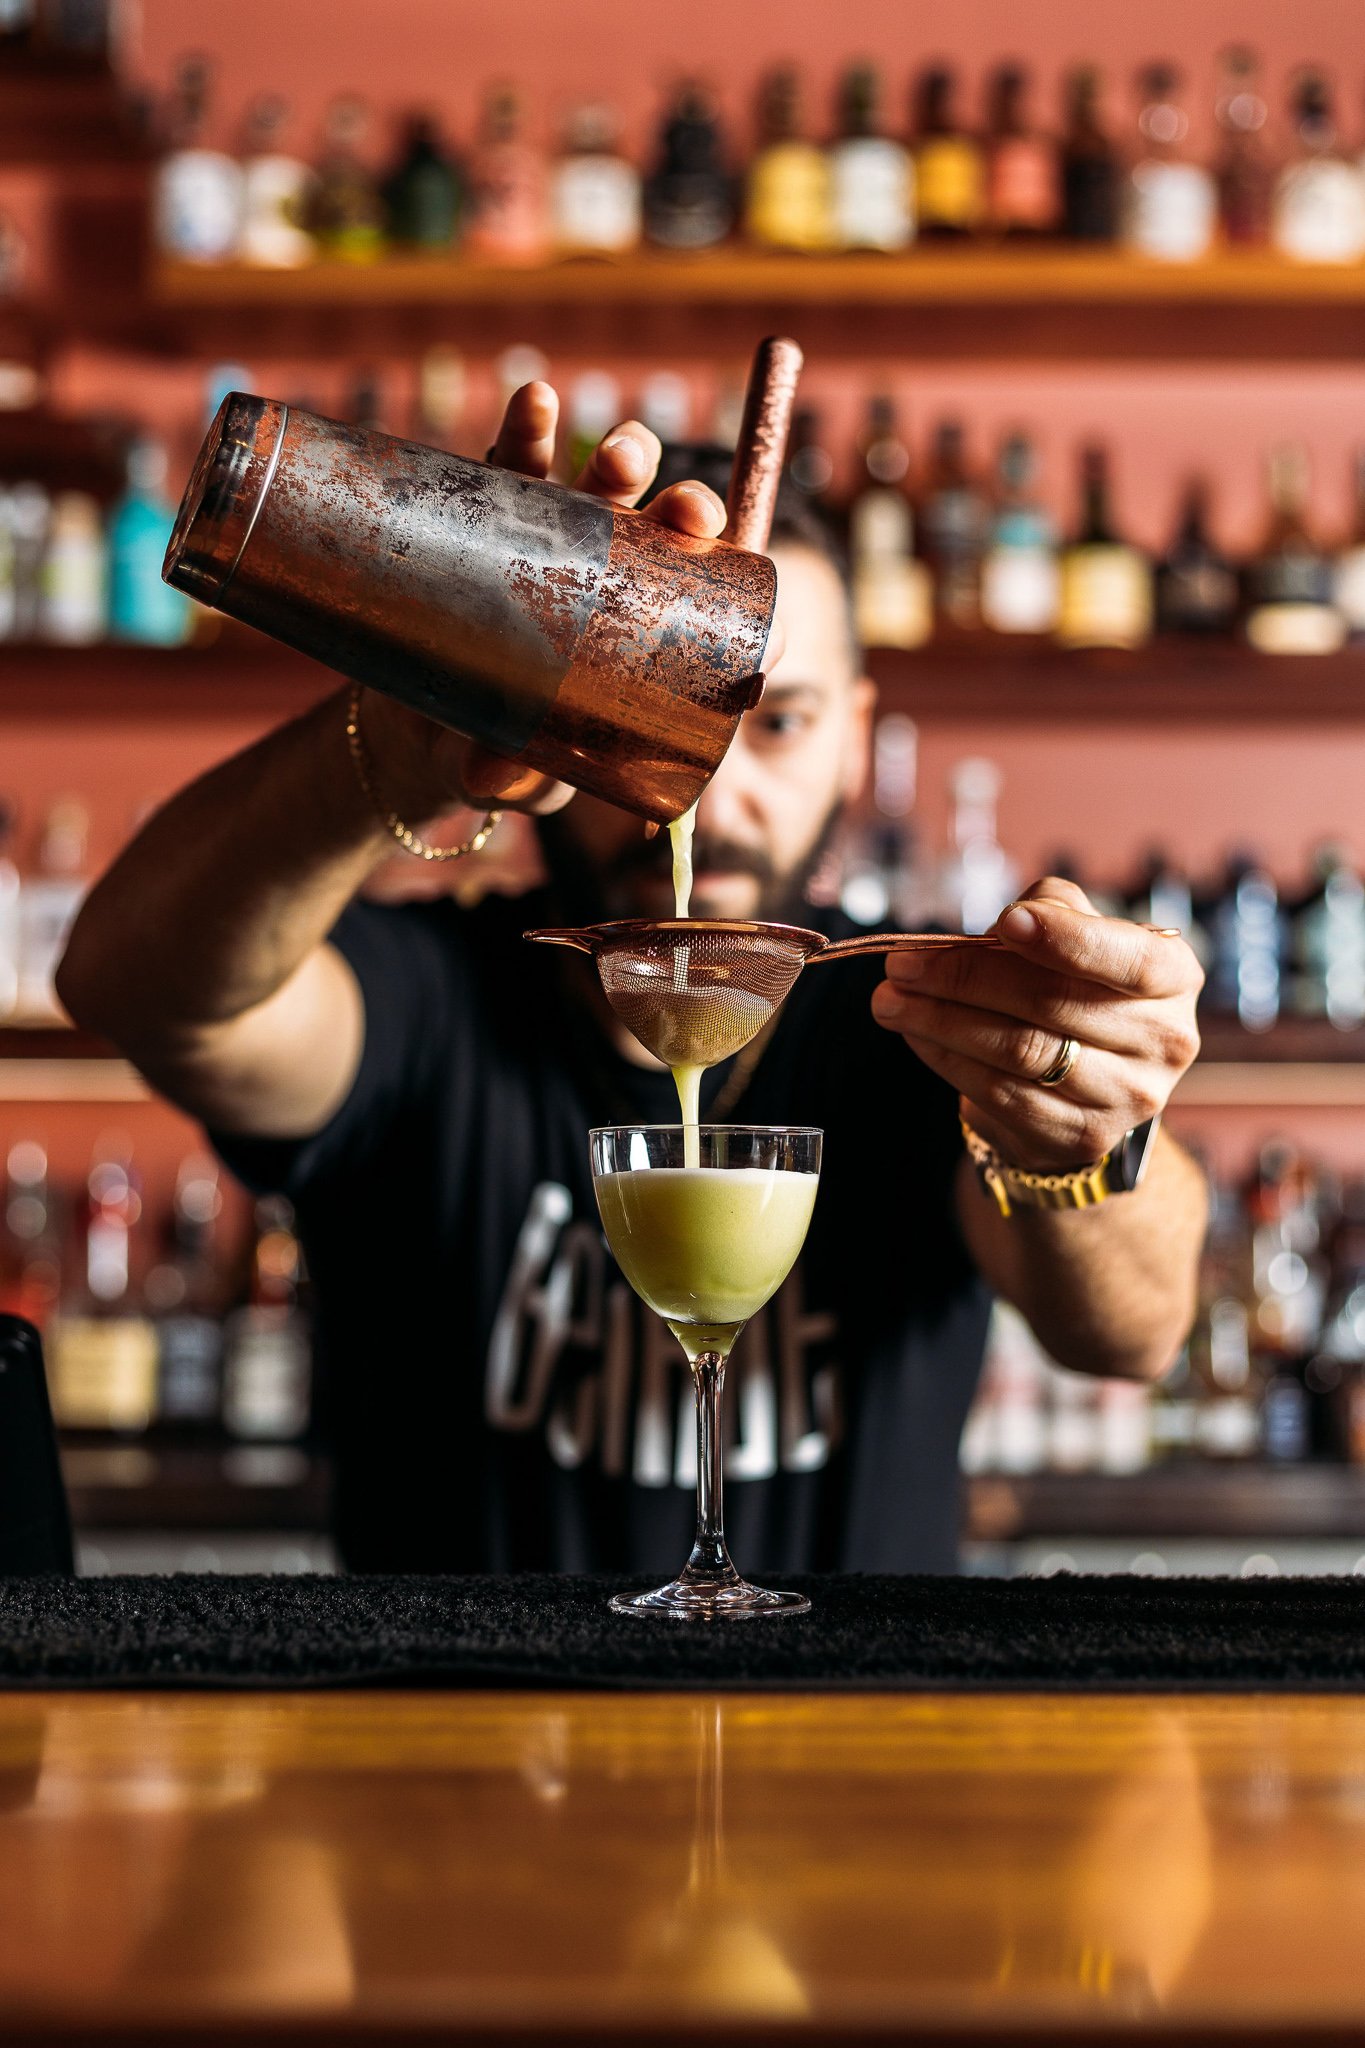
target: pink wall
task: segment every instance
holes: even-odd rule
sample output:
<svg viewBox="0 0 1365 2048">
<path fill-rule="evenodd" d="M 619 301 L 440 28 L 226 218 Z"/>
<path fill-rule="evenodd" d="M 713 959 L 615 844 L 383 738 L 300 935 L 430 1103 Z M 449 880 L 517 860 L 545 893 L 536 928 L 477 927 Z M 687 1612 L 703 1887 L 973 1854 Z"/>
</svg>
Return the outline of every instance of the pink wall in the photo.
<svg viewBox="0 0 1365 2048">
<path fill-rule="evenodd" d="M 1365 5 L 1329 0 L 1153 0 L 1142 10 L 1071 0 L 971 0 L 929 11 L 851 0 L 836 10 L 818 0 L 697 0 L 673 11 L 613 0 L 505 0 L 497 7 L 432 0 L 227 0 L 215 9 L 145 0 L 132 69 L 160 90 L 182 49 L 207 49 L 218 67 L 217 135 L 234 143 L 247 95 L 270 85 L 296 103 L 295 145 L 313 150 L 324 103 L 338 89 L 363 88 L 380 111 L 375 154 L 389 150 L 395 117 L 414 102 L 440 109 L 457 139 L 468 139 L 483 83 L 501 75 L 522 83 L 539 133 L 547 138 L 567 103 L 582 96 L 609 97 L 623 109 L 632 147 L 646 148 L 662 90 L 681 73 L 702 70 L 719 87 L 735 136 L 747 146 L 755 77 L 768 62 L 792 55 L 804 64 L 822 121 L 840 64 L 865 53 L 885 62 L 899 113 L 909 72 L 938 54 L 960 65 L 975 109 L 981 70 L 997 56 L 1022 54 L 1037 74 L 1039 111 L 1052 118 L 1059 69 L 1082 57 L 1110 67 L 1112 119 L 1131 123 L 1130 73 L 1143 58 L 1171 55 L 1186 68 L 1197 135 L 1206 138 L 1214 52 L 1228 39 L 1250 39 L 1264 53 L 1278 121 L 1287 69 L 1304 60 L 1331 66 L 1352 140 L 1365 128 Z M 962 410 L 983 453 L 1003 424 L 1029 423 L 1043 443 L 1046 489 L 1061 519 L 1071 518 L 1071 452 L 1077 438 L 1100 430 L 1115 447 L 1120 514 L 1150 544 L 1164 536 L 1179 475 L 1201 466 L 1218 478 L 1217 523 L 1229 546 L 1249 545 L 1261 519 L 1258 461 L 1267 440 L 1292 433 L 1314 451 L 1316 513 L 1327 531 L 1344 521 L 1347 451 L 1365 436 L 1365 367 L 1349 363 L 1046 364 L 816 358 L 805 388 L 845 442 L 868 390 L 893 389 L 919 442 L 942 411 Z M 1155 835 L 1202 870 L 1234 839 L 1258 844 L 1287 878 L 1322 831 L 1340 834 L 1365 858 L 1365 728 L 1147 731 L 1125 728 L 926 728 L 922 760 L 925 835 L 940 838 L 947 770 L 964 752 L 992 751 L 1005 769 L 1002 829 L 1027 872 L 1067 842 L 1101 875 L 1122 871 Z M 0 788 L 17 791 L 31 821 L 52 796 L 77 789 L 93 800 L 97 858 L 113 852 L 137 810 L 248 737 L 257 720 L 214 716 L 154 725 L 119 712 L 75 723 L 55 709 L 0 724 Z M 67 349 L 53 360 L 54 399 L 71 410 L 112 405 L 170 434 L 182 470 L 199 434 L 203 369 L 213 354 L 241 355 L 239 329 L 191 360 L 153 352 Z M 356 363 L 246 353 L 257 388 L 313 392 L 323 407 L 340 404 Z M 42 237 L 53 181 L 6 169 L 0 195 L 36 232 L 35 278 L 50 270 L 52 248 Z M 693 325 L 679 354 L 704 410 L 743 363 L 737 343 L 715 361 Z M 643 374 L 669 360 L 669 334 L 622 329 L 612 345 L 629 404 Z M 380 351 L 378 363 L 393 424 L 409 421 L 414 346 Z M 486 441 L 493 382 L 485 344 L 471 342 L 470 448 Z M 161 1173 L 187 1140 L 181 1128 L 153 1110 L 132 1112 Z M 583 345 L 529 325 L 559 378 L 584 366 Z M 57 1114 L 63 1156 L 78 1154 L 104 1118 L 94 1110 Z M 1330 1119 L 1336 1142 L 1365 1155 L 1365 1117 Z M 36 1113 L 0 1107 L 0 1141 Z M 1218 1130 L 1250 1136 L 1254 1121 L 1217 1112 Z"/>
</svg>

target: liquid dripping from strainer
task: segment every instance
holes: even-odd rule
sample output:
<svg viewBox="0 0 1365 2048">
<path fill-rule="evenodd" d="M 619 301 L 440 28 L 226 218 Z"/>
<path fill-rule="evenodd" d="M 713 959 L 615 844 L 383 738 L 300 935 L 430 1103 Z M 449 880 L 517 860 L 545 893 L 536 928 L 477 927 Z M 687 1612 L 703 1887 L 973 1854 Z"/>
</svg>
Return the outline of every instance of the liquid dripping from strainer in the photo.
<svg viewBox="0 0 1365 2048">
<path fill-rule="evenodd" d="M 700 1168 L 700 1086 L 703 1067 L 688 1061 L 669 1063 L 678 1095 L 683 1133 L 684 1167 Z M 669 825 L 672 854 L 672 873 L 676 920 L 688 918 L 693 880 L 693 848 L 697 808 L 696 804 Z M 678 995 L 685 996 L 688 957 L 685 949 L 679 949 L 674 963 L 675 987 Z"/>
</svg>

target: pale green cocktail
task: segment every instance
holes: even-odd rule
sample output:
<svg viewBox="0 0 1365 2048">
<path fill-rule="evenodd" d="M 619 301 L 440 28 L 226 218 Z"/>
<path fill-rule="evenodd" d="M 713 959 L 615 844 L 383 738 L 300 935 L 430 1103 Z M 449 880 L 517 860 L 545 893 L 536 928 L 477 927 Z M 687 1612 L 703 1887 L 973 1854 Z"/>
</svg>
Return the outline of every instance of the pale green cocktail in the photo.
<svg viewBox="0 0 1365 2048">
<path fill-rule="evenodd" d="M 622 1272 L 637 1294 L 666 1321 L 691 1360 L 704 1350 L 728 1352 L 743 1324 L 775 1294 L 796 1261 L 809 1226 L 819 1175 L 754 1167 L 716 1168 L 678 1167 L 607 1173 L 594 1183 L 604 1228 Z"/>
<path fill-rule="evenodd" d="M 616 1595 L 610 1604 L 619 1612 L 711 1620 L 808 1611 L 809 1600 L 796 1591 L 772 1591 L 746 1583 L 730 1560 L 725 1543 L 722 1502 L 723 1446 L 722 1394 L 727 1357 L 747 1321 L 776 1293 L 796 1262 L 812 1218 L 821 1161 L 822 1133 L 809 1127 L 696 1125 L 612 1127 L 591 1132 L 594 1185 L 605 1234 L 623 1274 L 637 1294 L 666 1321 L 690 1361 L 697 1400 L 697 1528 L 691 1556 L 679 1578 L 649 1593 Z"/>
</svg>

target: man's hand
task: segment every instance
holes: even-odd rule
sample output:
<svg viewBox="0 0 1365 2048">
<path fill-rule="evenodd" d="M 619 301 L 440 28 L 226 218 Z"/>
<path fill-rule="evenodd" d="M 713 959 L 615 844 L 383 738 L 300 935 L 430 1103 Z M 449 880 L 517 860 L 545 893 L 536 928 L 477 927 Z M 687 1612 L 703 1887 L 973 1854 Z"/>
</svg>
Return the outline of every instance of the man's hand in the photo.
<svg viewBox="0 0 1365 2048">
<path fill-rule="evenodd" d="M 453 733 L 392 700 L 371 693 L 364 702 L 364 730 L 386 801 L 416 824 L 463 803 L 477 809 L 500 807 L 542 814 L 561 808 L 574 793 L 569 785 L 555 781 Z M 603 437 L 574 486 L 623 509 L 634 506 L 654 479 L 662 450 L 658 438 L 638 421 L 627 420 Z M 559 409 L 558 396 L 549 384 L 534 381 L 511 395 L 490 459 L 497 465 L 540 479 L 548 476 L 553 460 Z M 724 528 L 727 511 L 718 496 L 701 482 L 683 481 L 662 492 L 643 516 L 695 537 L 716 538 Z"/>
<path fill-rule="evenodd" d="M 963 1116 L 1012 1164 L 1035 1171 L 1063 1171 L 1094 1161 L 1113 1148 L 1127 1131 L 1164 1109 L 1173 1089 L 1199 1051 L 1194 1009 L 1203 974 L 1188 944 L 1123 920 L 1101 918 L 1080 888 L 1060 878 L 1036 882 L 996 923 L 1001 947 L 890 954 L 886 979 L 875 992 L 872 1012 L 961 1094 Z M 1037 1078 L 1054 1065 L 1067 1037 L 1078 1042 L 1075 1063 L 1059 1086 L 1039 1087 Z"/>
</svg>

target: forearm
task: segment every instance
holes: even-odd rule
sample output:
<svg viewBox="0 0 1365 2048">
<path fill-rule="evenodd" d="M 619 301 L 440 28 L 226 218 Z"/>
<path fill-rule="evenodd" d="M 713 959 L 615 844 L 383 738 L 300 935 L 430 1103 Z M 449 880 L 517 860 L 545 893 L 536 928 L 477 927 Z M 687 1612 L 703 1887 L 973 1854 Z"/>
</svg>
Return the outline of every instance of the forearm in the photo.
<svg viewBox="0 0 1365 2048">
<path fill-rule="evenodd" d="M 348 761 L 343 699 L 334 696 L 206 774 L 174 798 L 148 822 L 92 891 L 73 931 L 57 982 L 62 999 L 77 1018 L 135 1052 L 244 1014 L 277 992 L 322 940 L 389 843 Z"/>
<path fill-rule="evenodd" d="M 958 1209 L 972 1254 L 990 1286 L 1020 1309 L 1047 1350 L 1063 1365 L 1100 1374 L 1153 1379 L 1169 1368 L 1188 1330 L 1195 1311 L 1199 1258 L 1208 1214 L 1204 1177 L 1183 1150 L 1164 1130 L 1156 1141 L 1141 1188 L 1084 1211 L 1049 1211 L 1018 1207 L 1005 1219 L 965 1158 L 959 1182 Z"/>
</svg>

